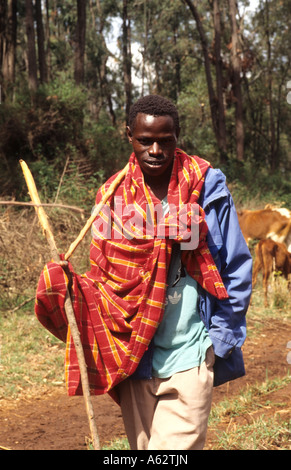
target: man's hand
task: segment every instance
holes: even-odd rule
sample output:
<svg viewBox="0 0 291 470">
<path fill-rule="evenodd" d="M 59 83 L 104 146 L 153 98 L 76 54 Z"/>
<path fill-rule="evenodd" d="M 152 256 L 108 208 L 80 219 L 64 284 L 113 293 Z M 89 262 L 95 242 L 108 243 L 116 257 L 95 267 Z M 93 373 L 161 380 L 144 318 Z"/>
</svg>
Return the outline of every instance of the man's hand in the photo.
<svg viewBox="0 0 291 470">
<path fill-rule="evenodd" d="M 71 288 L 73 283 L 73 279 L 72 274 L 69 268 L 69 264 L 68 261 L 62 260 L 60 260 L 59 265 L 61 266 L 65 273 L 68 278 L 68 287 L 70 294 L 71 292 Z"/>
</svg>

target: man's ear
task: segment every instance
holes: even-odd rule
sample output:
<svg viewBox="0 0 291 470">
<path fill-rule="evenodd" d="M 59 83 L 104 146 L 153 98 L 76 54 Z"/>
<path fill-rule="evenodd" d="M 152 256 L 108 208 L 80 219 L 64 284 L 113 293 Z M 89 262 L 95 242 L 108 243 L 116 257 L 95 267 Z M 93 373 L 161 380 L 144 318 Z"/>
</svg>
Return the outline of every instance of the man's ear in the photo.
<svg viewBox="0 0 291 470">
<path fill-rule="evenodd" d="M 129 142 L 132 143 L 132 134 L 131 130 L 129 126 L 126 126 L 126 131 Z"/>
<path fill-rule="evenodd" d="M 181 128 L 179 127 L 180 128 L 176 129 L 176 134 L 177 140 L 178 140 L 180 133 Z"/>
</svg>

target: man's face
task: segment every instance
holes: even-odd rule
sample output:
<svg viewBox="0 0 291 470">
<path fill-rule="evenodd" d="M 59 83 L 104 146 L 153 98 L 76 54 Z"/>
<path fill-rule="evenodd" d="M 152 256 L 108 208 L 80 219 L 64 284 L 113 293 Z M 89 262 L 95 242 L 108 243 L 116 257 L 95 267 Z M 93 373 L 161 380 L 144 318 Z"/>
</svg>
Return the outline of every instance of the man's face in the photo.
<svg viewBox="0 0 291 470">
<path fill-rule="evenodd" d="M 175 127 L 174 122 L 171 116 L 153 116 L 141 113 L 138 113 L 133 131 L 127 128 L 128 141 L 132 144 L 134 152 L 145 177 L 148 181 L 160 178 L 162 183 L 171 173 L 178 136 Z"/>
</svg>

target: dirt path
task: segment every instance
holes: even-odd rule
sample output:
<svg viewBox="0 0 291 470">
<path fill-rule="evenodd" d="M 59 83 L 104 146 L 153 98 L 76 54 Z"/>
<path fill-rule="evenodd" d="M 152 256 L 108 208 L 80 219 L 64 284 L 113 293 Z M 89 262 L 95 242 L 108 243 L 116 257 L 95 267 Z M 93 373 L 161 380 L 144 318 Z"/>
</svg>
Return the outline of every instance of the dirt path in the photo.
<svg viewBox="0 0 291 470">
<path fill-rule="evenodd" d="M 45 395 L 33 400 L 29 399 L 23 399 L 12 405 L 10 401 L 0 400 L 0 447 L 5 447 L 16 450 L 86 450 L 86 436 L 90 436 L 83 397 L 68 397 L 64 391 L 46 396 Z M 245 343 L 244 352 L 247 376 L 215 389 L 214 394 L 214 402 L 216 403 L 226 397 L 231 397 L 239 393 L 240 389 L 248 384 L 253 384 L 277 377 L 284 377 L 291 368 L 286 359 L 287 353 L 286 345 L 291 339 L 291 323 L 280 319 L 266 323 L 263 327 L 260 334 L 254 337 L 250 336 Z M 120 409 L 110 397 L 106 396 L 93 397 L 93 401 L 100 440 L 102 445 L 106 444 L 115 438 L 125 436 Z M 290 385 L 276 393 L 288 404 L 287 408 L 291 409 L 291 387 Z M 211 441 L 212 437 L 210 431 L 206 447 L 211 449 Z M 253 325 L 249 325 L 250 333 Z"/>
</svg>

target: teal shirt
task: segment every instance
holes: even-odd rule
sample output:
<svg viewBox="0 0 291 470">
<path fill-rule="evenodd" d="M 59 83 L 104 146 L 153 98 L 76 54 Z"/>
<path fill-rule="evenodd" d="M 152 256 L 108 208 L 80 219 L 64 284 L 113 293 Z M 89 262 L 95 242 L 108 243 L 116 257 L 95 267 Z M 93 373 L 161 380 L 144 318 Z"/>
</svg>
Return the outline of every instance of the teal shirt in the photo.
<svg viewBox="0 0 291 470">
<path fill-rule="evenodd" d="M 166 305 L 163 319 L 156 332 L 154 338 L 153 371 L 153 375 L 162 378 L 167 378 L 178 372 L 184 371 L 200 365 L 205 359 L 207 349 L 212 345 L 206 328 L 199 315 L 197 307 L 198 298 L 197 287 L 197 282 L 181 267 L 181 261 L 180 250 L 174 250 L 168 277 L 168 286 L 166 296 Z M 166 211 L 167 206 L 163 207 Z"/>
</svg>

